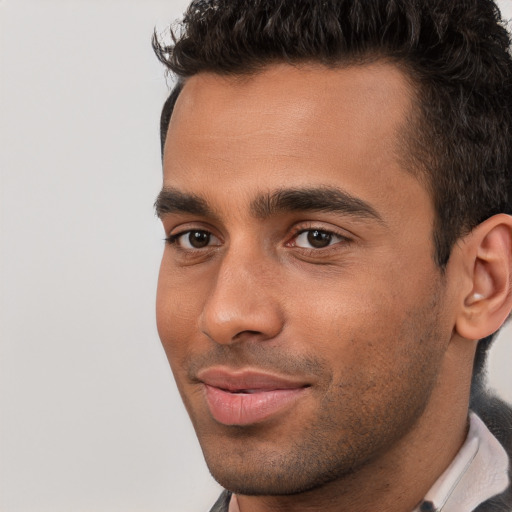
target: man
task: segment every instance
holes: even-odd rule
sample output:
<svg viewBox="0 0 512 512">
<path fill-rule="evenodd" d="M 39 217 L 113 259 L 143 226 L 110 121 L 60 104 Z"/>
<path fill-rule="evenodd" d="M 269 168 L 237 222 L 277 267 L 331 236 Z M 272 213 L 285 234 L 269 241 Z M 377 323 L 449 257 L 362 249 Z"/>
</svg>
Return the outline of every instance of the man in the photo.
<svg viewBox="0 0 512 512">
<path fill-rule="evenodd" d="M 512 503 L 509 484 L 510 412 L 503 403 L 486 401 L 482 379 L 485 351 L 512 308 L 512 227 L 511 208 L 512 60 L 508 51 L 509 39 L 491 0 L 216 0 L 193 2 L 185 15 L 183 30 L 170 47 L 153 40 L 158 57 L 180 78 L 162 112 L 163 187 L 155 206 L 167 234 L 158 287 L 157 319 L 160 336 L 212 475 L 226 490 L 212 510 L 233 512 L 300 511 L 511 511 Z M 480 410 L 488 426 L 468 407 L 474 365 L 473 399 L 491 405 Z"/>
</svg>

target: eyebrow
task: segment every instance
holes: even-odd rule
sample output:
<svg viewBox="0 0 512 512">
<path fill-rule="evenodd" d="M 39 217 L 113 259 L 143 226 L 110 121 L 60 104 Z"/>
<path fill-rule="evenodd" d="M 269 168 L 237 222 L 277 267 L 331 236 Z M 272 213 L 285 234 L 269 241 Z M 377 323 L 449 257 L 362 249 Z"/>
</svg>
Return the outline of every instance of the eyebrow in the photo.
<svg viewBox="0 0 512 512">
<path fill-rule="evenodd" d="M 252 216 L 262 220 L 279 213 L 303 211 L 332 212 L 339 213 L 363 219 L 372 219 L 383 223 L 383 219 L 371 205 L 363 200 L 352 195 L 341 189 L 329 187 L 319 187 L 315 188 L 302 188 L 280 189 L 273 192 L 259 195 L 250 203 L 250 209 Z M 206 200 L 199 196 L 181 191 L 171 187 L 164 187 L 158 195 L 154 205 L 156 213 L 160 218 L 166 214 L 177 213 L 185 213 L 207 217 L 217 217 Z"/>
<path fill-rule="evenodd" d="M 167 214 L 176 213 L 186 213 L 203 216 L 213 216 L 213 213 L 204 199 L 196 195 L 183 192 L 173 188 L 164 187 L 158 195 L 154 204 L 155 212 L 159 218 Z"/>
<path fill-rule="evenodd" d="M 251 210 L 253 215 L 258 218 L 263 219 L 275 214 L 296 211 L 334 212 L 365 219 L 371 219 L 383 222 L 382 216 L 368 203 L 363 200 L 352 195 L 341 189 L 328 187 L 283 189 L 268 194 L 259 196 L 251 204 Z"/>
</svg>

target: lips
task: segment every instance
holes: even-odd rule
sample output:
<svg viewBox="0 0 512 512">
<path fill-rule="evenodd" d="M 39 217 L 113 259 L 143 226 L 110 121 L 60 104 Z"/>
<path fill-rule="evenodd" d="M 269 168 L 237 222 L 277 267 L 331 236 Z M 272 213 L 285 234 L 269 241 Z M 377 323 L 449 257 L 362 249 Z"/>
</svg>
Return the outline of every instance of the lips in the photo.
<svg viewBox="0 0 512 512">
<path fill-rule="evenodd" d="M 279 376 L 247 370 L 235 372 L 220 368 L 210 368 L 199 372 L 198 377 L 204 386 L 206 401 L 211 414 L 216 421 L 225 425 L 248 425 L 261 422 L 291 407 L 303 394 L 309 386 L 305 383 L 295 381 Z"/>
</svg>

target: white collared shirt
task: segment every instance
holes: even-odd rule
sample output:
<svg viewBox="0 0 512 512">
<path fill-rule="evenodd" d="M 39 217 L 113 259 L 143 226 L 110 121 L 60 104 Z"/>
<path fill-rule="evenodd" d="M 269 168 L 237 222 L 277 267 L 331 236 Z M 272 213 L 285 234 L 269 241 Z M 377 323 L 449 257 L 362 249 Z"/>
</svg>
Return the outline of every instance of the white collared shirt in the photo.
<svg viewBox="0 0 512 512">
<path fill-rule="evenodd" d="M 413 512 L 471 512 L 482 503 L 506 490 L 509 484 L 508 469 L 509 462 L 507 453 L 480 418 L 474 413 L 470 411 L 470 428 L 465 442 L 452 462 L 427 493 L 423 501 Z"/>
</svg>

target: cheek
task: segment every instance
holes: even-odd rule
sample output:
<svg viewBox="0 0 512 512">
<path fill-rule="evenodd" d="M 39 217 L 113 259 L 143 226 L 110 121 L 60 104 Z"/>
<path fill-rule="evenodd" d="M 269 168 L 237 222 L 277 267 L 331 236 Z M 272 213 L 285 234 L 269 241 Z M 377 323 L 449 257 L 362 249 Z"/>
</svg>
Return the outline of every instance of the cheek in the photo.
<svg viewBox="0 0 512 512">
<path fill-rule="evenodd" d="M 436 322 L 437 314 L 429 302 L 413 307 L 399 307 L 385 296 L 376 296 L 384 300 L 379 303 L 355 300 L 351 308 L 332 311 L 331 328 L 315 347 L 315 354 L 329 364 L 332 379 L 324 392 L 324 408 L 329 410 L 334 423 L 341 423 L 361 434 L 376 421 L 383 425 L 416 415 L 424 406 L 435 382 L 437 369 L 443 352 L 438 333 L 432 326 Z M 397 425 L 392 425 L 388 431 L 393 431 Z M 326 318 L 325 325 L 329 325 Z"/>
<path fill-rule="evenodd" d="M 406 286 L 404 280 L 398 281 L 392 273 L 375 275 L 368 271 L 365 278 L 356 280 L 345 279 L 331 282 L 329 286 L 317 288 L 315 293 L 310 285 L 307 299 L 302 294 L 292 302 L 294 311 L 290 325 L 293 330 L 292 339 L 299 339 L 332 367 L 335 380 L 347 380 L 349 375 L 365 376 L 370 382 L 377 374 L 390 375 L 415 351 L 422 338 L 432 336 L 424 331 L 429 329 L 437 303 L 431 296 L 430 287 L 416 283 Z"/>
<path fill-rule="evenodd" d="M 177 361 L 185 358 L 193 335 L 197 330 L 198 320 L 201 311 L 202 297 L 201 287 L 195 282 L 190 282 L 169 266 L 164 253 L 159 275 L 156 302 L 156 319 L 159 336 L 173 370 L 174 372 Z"/>
</svg>

